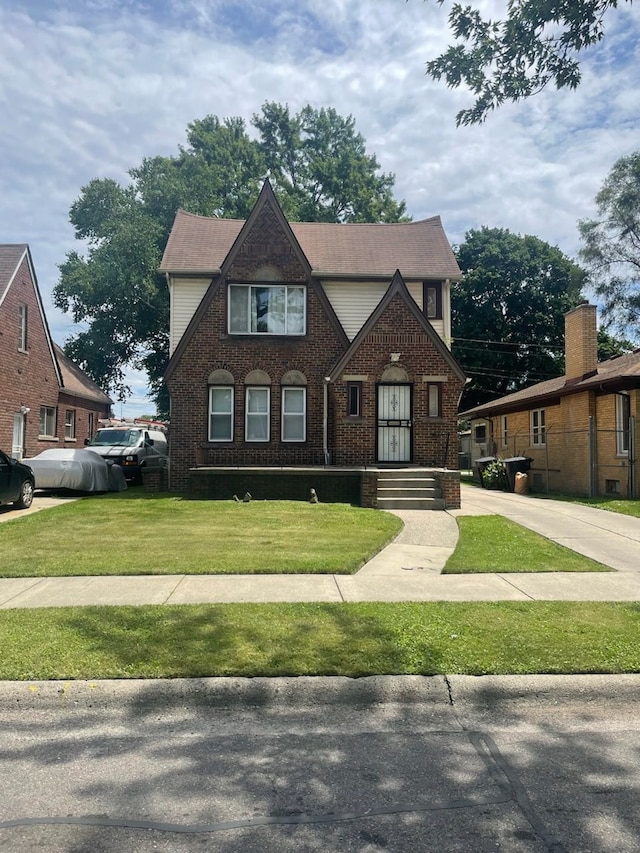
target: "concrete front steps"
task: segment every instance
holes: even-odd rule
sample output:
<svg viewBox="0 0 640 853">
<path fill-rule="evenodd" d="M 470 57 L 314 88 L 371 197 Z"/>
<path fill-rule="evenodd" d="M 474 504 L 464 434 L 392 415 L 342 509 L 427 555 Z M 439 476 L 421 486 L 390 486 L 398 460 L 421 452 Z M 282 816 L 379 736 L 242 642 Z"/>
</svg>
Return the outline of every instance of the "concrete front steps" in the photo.
<svg viewBox="0 0 640 853">
<path fill-rule="evenodd" d="M 377 506 L 381 509 L 400 509 L 445 510 L 445 502 L 437 485 L 436 480 L 423 470 L 419 469 L 391 469 L 384 471 L 379 471 L 377 489 Z"/>
</svg>

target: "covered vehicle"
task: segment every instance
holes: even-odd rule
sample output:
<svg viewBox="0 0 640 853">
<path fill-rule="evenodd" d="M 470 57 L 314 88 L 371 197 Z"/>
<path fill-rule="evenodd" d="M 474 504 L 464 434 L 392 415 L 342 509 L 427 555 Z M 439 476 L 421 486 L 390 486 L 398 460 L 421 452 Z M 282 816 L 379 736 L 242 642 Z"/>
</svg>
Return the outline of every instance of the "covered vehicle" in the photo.
<svg viewBox="0 0 640 853">
<path fill-rule="evenodd" d="M 17 508 L 27 509 L 32 505 L 34 486 L 34 475 L 30 468 L 25 464 L 9 457 L 0 450 L 0 504 L 11 503 L 15 504 Z"/>
<path fill-rule="evenodd" d="M 54 448 L 43 452 L 24 462 L 32 469 L 35 480 L 35 489 L 67 489 L 76 491 L 93 492 L 121 491 L 127 488 L 126 480 L 120 467 L 87 450 Z"/>
</svg>

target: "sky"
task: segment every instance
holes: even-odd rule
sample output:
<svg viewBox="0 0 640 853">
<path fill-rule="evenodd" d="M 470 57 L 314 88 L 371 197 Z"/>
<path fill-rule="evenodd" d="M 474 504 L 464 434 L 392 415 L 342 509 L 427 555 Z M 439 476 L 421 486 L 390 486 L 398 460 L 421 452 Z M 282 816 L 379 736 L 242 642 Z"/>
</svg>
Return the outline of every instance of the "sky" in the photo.
<svg viewBox="0 0 640 853">
<path fill-rule="evenodd" d="M 626 3 L 605 15 L 605 40 L 582 55 L 582 85 L 575 91 L 549 89 L 526 101 L 503 106 L 478 127 L 456 128 L 455 113 L 473 103 L 469 93 L 427 78 L 424 64 L 452 42 L 447 23 L 449 1 L 397 0 L 3 0 L 0 9 L 0 242 L 29 242 L 53 339 L 61 345 L 78 327 L 51 304 L 51 292 L 58 279 L 58 267 L 69 251 L 84 251 L 69 222 L 69 208 L 89 180 L 108 177 L 128 184 L 128 171 L 148 156 L 177 154 L 189 123 L 210 114 L 243 117 L 247 124 L 266 100 L 287 104 L 294 113 L 306 105 L 332 107 L 343 116 L 351 115 L 383 171 L 395 173 L 395 197 L 406 200 L 408 213 L 416 220 L 439 214 L 452 245 L 462 241 L 467 230 L 485 225 L 538 236 L 575 258 L 580 247 L 577 221 L 596 216 L 595 196 L 615 160 L 640 148 L 640 7 Z M 114 407 L 117 417 L 154 413 L 143 374 L 128 372 L 131 397 Z M 479 0 L 478 7 L 497 18 L 506 5 L 498 0 Z"/>
</svg>

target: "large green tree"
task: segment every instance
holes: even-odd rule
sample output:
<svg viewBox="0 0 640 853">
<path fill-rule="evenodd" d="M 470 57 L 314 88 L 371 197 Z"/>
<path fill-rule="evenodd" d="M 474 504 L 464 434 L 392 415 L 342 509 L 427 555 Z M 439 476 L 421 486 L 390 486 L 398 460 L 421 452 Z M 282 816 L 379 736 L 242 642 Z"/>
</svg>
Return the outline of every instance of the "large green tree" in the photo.
<svg viewBox="0 0 640 853">
<path fill-rule="evenodd" d="M 474 105 L 457 113 L 457 125 L 481 123 L 490 111 L 507 101 L 517 101 L 535 94 L 552 82 L 556 88 L 576 88 L 582 79 L 577 55 L 586 48 L 600 41 L 605 34 L 604 17 L 607 10 L 618 7 L 618 0 L 508 0 L 503 18 L 495 20 L 485 18 L 475 6 L 454 3 L 449 14 L 450 29 L 457 42 L 436 58 L 427 62 L 427 73 L 434 79 L 444 79 L 451 88 L 466 85 L 475 97 Z"/>
<path fill-rule="evenodd" d="M 579 302 L 585 275 L 583 270 L 557 248 L 533 236 L 519 236 L 506 229 L 482 227 L 468 232 L 455 252 L 464 277 L 452 290 L 452 319 L 453 351 L 471 381 L 465 391 L 461 407 L 466 409 L 563 373 L 564 313 Z"/>
<path fill-rule="evenodd" d="M 128 394 L 125 378 L 128 366 L 145 370 L 160 410 L 167 409 L 161 382 L 168 355 L 168 294 L 165 281 L 157 272 L 176 210 L 180 207 L 196 214 L 235 218 L 247 218 L 265 178 L 270 177 L 285 212 L 292 220 L 343 222 L 394 222 L 404 217 L 405 204 L 393 198 L 394 175 L 381 173 L 375 156 L 367 154 L 365 141 L 351 116 L 343 118 L 332 109 L 305 108 L 293 116 L 285 105 L 267 102 L 251 121 L 257 135 L 249 135 L 243 119 L 208 116 L 187 127 L 187 144 L 174 156 L 151 156 L 129 171 L 130 182 L 124 186 L 109 178 L 97 178 L 85 186 L 69 211 L 76 237 L 85 243 L 84 251 L 71 251 L 60 266 L 60 278 L 54 289 L 54 303 L 85 327 L 66 342 L 65 350 L 99 383 L 122 399 Z"/>
<path fill-rule="evenodd" d="M 598 219 L 585 219 L 578 224 L 583 244 L 579 258 L 586 265 L 592 287 L 601 299 L 604 317 L 613 326 L 636 338 L 640 337 L 640 151 L 618 160 L 614 165 L 596 197 Z"/>
</svg>

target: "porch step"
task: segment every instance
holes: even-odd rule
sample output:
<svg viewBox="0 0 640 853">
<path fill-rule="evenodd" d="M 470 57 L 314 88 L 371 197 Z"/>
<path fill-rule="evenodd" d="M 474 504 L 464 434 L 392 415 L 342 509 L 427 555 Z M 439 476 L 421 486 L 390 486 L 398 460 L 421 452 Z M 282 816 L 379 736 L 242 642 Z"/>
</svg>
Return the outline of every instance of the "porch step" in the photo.
<svg viewBox="0 0 640 853">
<path fill-rule="evenodd" d="M 379 480 L 397 479 L 402 481 L 415 479 L 426 480 L 432 480 L 435 484 L 435 478 L 432 477 L 423 469 L 418 468 L 414 469 L 405 469 L 392 468 L 388 469 L 378 469 L 377 474 Z"/>
<path fill-rule="evenodd" d="M 428 476 L 422 470 L 406 471 L 390 470 L 379 472 L 377 490 L 377 506 L 382 509 L 400 509 L 445 510 L 445 503 L 435 478 Z"/>
<path fill-rule="evenodd" d="M 445 510 L 445 502 L 442 498 L 396 497 L 378 497 L 377 503 L 378 509 L 405 509 L 428 510 Z"/>
<path fill-rule="evenodd" d="M 423 497 L 436 498 L 441 497 L 441 490 L 434 485 L 423 485 L 421 482 L 419 486 L 412 485 L 416 481 L 411 481 L 411 485 L 407 484 L 400 484 L 388 487 L 386 483 L 391 482 L 397 483 L 397 481 L 385 481 L 384 486 L 378 485 L 377 492 L 378 498 L 385 497 L 393 498 L 394 497 L 408 497 L 419 498 Z"/>
</svg>

